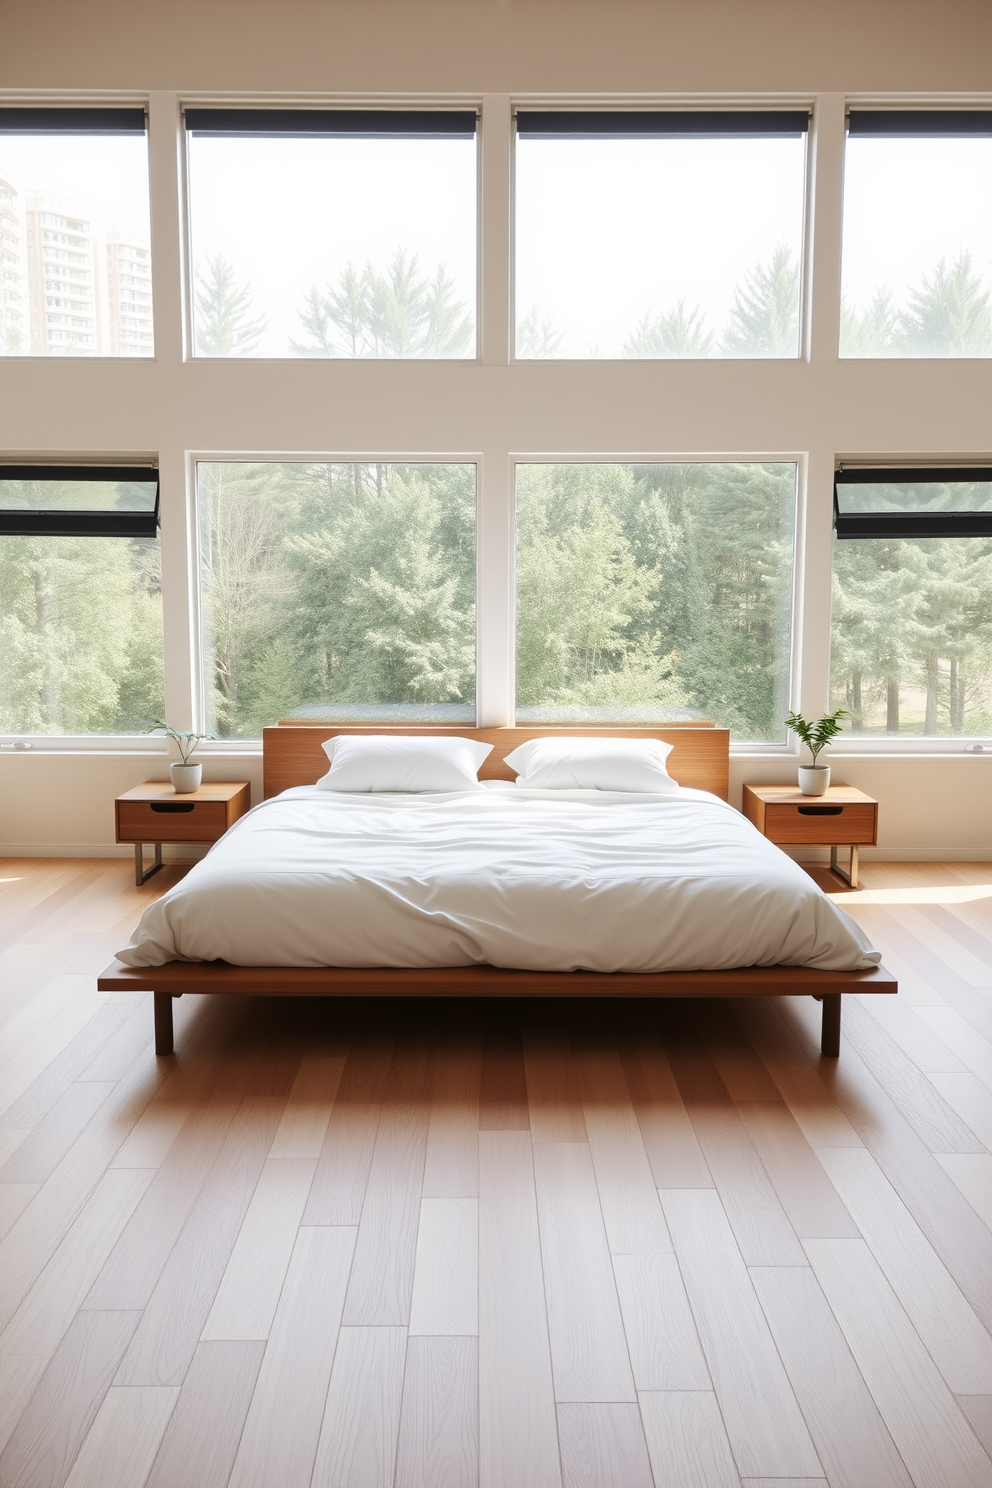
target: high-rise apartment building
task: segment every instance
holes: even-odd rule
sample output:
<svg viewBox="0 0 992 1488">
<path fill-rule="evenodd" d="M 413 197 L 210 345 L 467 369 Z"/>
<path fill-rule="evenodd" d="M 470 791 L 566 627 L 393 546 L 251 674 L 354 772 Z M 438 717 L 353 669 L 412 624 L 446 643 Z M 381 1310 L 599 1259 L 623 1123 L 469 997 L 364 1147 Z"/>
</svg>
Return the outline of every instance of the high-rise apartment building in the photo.
<svg viewBox="0 0 992 1488">
<path fill-rule="evenodd" d="M 90 223 L 72 210 L 72 205 L 56 197 L 35 195 L 25 199 L 26 253 L 30 316 L 30 349 L 35 355 L 68 354 L 97 354 L 98 344 L 93 246 Z"/>
<path fill-rule="evenodd" d="M 107 287 L 107 314 L 109 325 L 109 354 L 116 356 L 149 356 L 153 354 L 152 288 L 150 252 L 148 248 L 127 241 L 115 230 L 108 234 L 106 249 Z"/>
<path fill-rule="evenodd" d="M 26 349 L 28 336 L 27 309 L 25 297 L 22 226 L 17 190 L 8 182 L 0 178 L 0 353 L 12 353 Z"/>
</svg>

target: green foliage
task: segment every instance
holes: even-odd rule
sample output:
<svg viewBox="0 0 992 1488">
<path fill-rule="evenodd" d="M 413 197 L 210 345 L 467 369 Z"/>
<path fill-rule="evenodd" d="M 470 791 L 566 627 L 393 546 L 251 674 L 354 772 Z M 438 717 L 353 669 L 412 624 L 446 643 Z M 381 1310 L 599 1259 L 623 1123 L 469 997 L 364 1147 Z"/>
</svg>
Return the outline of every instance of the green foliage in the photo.
<svg viewBox="0 0 992 1488">
<path fill-rule="evenodd" d="M 305 704 L 328 705 L 360 719 L 371 706 L 398 704 L 412 720 L 434 705 L 458 705 L 472 714 L 475 670 L 475 486 L 472 466 L 256 465 L 214 463 L 200 466 L 201 542 L 209 713 L 219 734 L 236 737 L 256 737 L 261 728 Z"/>
<path fill-rule="evenodd" d="M 254 354 L 268 323 L 265 316 L 251 319 L 252 295 L 248 286 L 238 284 L 233 267 L 222 253 L 207 257 L 205 267 L 198 270 L 195 303 L 195 337 L 196 353 L 201 356 L 218 357 L 242 357 Z"/>
<path fill-rule="evenodd" d="M 750 357 L 795 357 L 798 353 L 799 265 L 787 247 L 779 245 L 768 264 L 758 264 L 746 274 L 743 282 L 736 290 L 734 303 L 722 337 L 722 349 L 726 355 Z"/>
<path fill-rule="evenodd" d="M 182 765 L 187 764 L 199 744 L 204 741 L 216 737 L 212 734 L 194 732 L 177 729 L 161 719 L 154 719 L 144 733 L 162 732 L 175 743 L 179 751 Z"/>
<path fill-rule="evenodd" d="M 516 355 L 520 359 L 551 359 L 558 355 L 563 341 L 563 334 L 550 317 L 541 317 L 535 305 L 520 322 L 517 329 Z"/>
<path fill-rule="evenodd" d="M 800 712 L 790 712 L 785 720 L 785 726 L 797 735 L 810 751 L 815 767 L 818 755 L 843 729 L 842 718 L 847 716 L 847 710 L 838 707 L 834 712 L 822 715 L 818 720 L 808 722 Z"/>
<path fill-rule="evenodd" d="M 655 319 L 646 314 L 624 344 L 621 355 L 628 358 L 706 358 L 713 354 L 713 336 L 706 328 L 702 312 L 697 308 L 686 309 L 685 296 L 678 298 L 670 310 Z"/>
<path fill-rule="evenodd" d="M 0 731 L 7 733 L 136 733 L 163 707 L 162 618 L 158 544 L 149 540 L 87 537 L 7 537 L 0 539 Z"/>
<path fill-rule="evenodd" d="M 750 738 L 775 737 L 775 710 L 785 696 L 791 578 L 795 472 L 792 466 L 720 465 L 569 465 L 520 467 L 517 494 L 517 703 L 523 717 L 642 719 L 704 714 Z"/>
<path fill-rule="evenodd" d="M 359 271 L 350 262 L 341 273 L 336 286 L 328 285 L 323 293 L 315 283 L 307 293 L 300 319 L 309 340 L 289 343 L 293 354 L 310 357 L 384 358 L 452 358 L 464 355 L 471 344 L 473 324 L 464 304 L 454 298 L 454 285 L 444 264 L 438 265 L 430 281 L 418 274 L 418 257 L 398 249 L 384 274 L 368 263 Z"/>
<path fill-rule="evenodd" d="M 909 302 L 900 319 L 902 345 L 907 354 L 918 356 L 974 356 L 992 354 L 992 314 L 989 292 L 983 289 L 981 278 L 973 271 L 970 253 L 963 252 L 949 269 L 942 258 L 931 276 L 924 275 L 921 285 L 910 292 Z"/>
</svg>

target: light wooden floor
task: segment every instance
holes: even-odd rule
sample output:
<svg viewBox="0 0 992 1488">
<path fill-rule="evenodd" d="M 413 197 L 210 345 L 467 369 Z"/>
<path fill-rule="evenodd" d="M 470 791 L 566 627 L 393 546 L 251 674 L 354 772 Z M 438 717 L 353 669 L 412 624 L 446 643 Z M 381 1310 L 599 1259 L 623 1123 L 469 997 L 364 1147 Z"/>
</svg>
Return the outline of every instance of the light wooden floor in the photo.
<svg viewBox="0 0 992 1488">
<path fill-rule="evenodd" d="M 868 865 L 862 893 L 843 895 L 902 982 L 899 999 L 846 1000 L 840 1062 L 818 1059 L 818 1009 L 810 1002 L 641 1006 L 279 1003 L 184 999 L 177 1006 L 177 1058 L 155 1061 L 150 997 L 97 995 L 93 976 L 124 941 L 140 909 L 178 876 L 174 868 L 136 890 L 125 862 L 0 862 L 0 1488 L 469 1488 L 896 1488 L 991 1488 L 992 1474 L 992 865 Z"/>
</svg>

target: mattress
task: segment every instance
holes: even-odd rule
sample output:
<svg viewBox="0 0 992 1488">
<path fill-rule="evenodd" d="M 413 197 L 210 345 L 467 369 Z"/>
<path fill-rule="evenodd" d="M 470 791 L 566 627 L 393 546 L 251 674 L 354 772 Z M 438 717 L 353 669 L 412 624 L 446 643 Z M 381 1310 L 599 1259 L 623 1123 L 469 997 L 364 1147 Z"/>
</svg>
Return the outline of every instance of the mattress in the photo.
<svg viewBox="0 0 992 1488">
<path fill-rule="evenodd" d="M 236 965 L 428 968 L 482 964 L 539 971 L 654 972 L 785 965 L 831 970 L 864 970 L 881 960 L 857 925 L 820 890 L 809 876 L 728 804 L 705 792 L 683 789 L 671 796 L 583 791 L 536 791 L 498 782 L 484 789 L 429 795 L 343 795 L 309 787 L 293 788 L 257 807 L 236 823 L 184 879 L 148 909 L 118 959 L 132 967 L 220 959 Z"/>
</svg>

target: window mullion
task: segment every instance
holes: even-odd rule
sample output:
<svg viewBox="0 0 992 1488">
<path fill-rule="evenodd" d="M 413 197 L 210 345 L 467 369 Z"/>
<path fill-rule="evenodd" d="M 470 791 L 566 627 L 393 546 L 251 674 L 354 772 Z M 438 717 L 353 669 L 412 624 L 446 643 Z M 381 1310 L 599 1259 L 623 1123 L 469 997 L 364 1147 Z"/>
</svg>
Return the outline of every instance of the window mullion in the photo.
<svg viewBox="0 0 992 1488">
<path fill-rule="evenodd" d="M 806 342 L 808 359 L 817 362 L 831 362 L 837 360 L 840 326 L 841 288 L 842 213 L 845 133 L 845 100 L 842 94 L 820 95 L 815 104 L 809 187 L 807 192 L 808 212 L 806 266 Z"/>
</svg>

